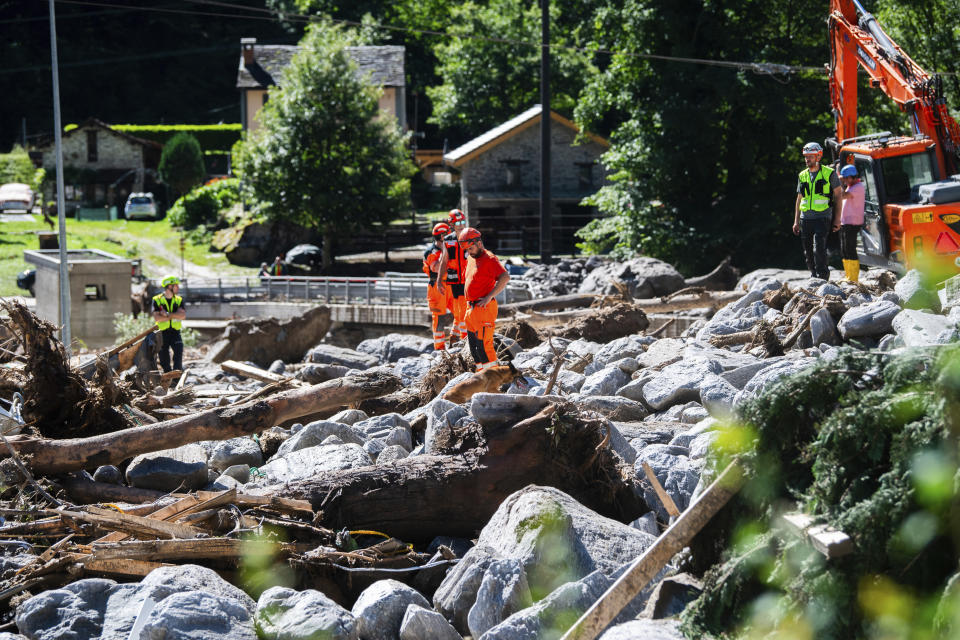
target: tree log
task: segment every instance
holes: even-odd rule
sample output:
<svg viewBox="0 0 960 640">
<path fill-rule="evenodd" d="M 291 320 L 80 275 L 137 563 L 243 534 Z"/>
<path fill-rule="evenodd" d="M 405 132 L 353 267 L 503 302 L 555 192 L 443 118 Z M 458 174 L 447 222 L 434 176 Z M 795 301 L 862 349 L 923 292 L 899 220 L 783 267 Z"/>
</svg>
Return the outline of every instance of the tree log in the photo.
<svg viewBox="0 0 960 640">
<path fill-rule="evenodd" d="M 52 474 L 83 469 L 92 469 L 105 464 L 115 464 L 139 454 L 167 449 L 204 440 L 223 440 L 259 432 L 285 421 L 393 392 L 400 387 L 400 378 L 385 374 L 349 376 L 311 387 L 283 392 L 244 404 L 212 409 L 154 424 L 122 430 L 93 437 L 56 440 L 12 437 L 7 439 L 20 456 L 30 456 L 29 465 L 36 474 Z M 8 457 L 7 452 L 0 450 L 0 457 Z"/>
<path fill-rule="evenodd" d="M 580 417 L 570 405 L 551 405 L 539 414 L 518 423 L 499 427 L 455 427 L 442 431 L 438 440 L 444 455 L 420 455 L 390 463 L 321 474 L 305 480 L 259 490 L 311 501 L 315 510 L 322 511 L 321 525 L 336 530 L 343 528 L 378 530 L 407 541 L 429 541 L 438 534 L 471 537 L 480 530 L 507 496 L 530 484 L 555 486 L 601 514 L 628 522 L 647 511 L 635 474 L 604 446 L 604 422 Z"/>
</svg>

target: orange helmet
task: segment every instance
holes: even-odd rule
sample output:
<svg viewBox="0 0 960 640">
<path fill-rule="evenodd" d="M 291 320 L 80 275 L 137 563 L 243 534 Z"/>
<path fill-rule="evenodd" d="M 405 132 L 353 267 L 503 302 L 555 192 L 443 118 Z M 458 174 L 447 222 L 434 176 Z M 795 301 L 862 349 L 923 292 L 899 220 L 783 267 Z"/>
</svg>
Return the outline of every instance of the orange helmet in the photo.
<svg viewBox="0 0 960 640">
<path fill-rule="evenodd" d="M 481 239 L 481 233 L 476 229 L 471 227 L 467 227 L 460 231 L 457 239 L 460 242 L 467 242 Z"/>
<path fill-rule="evenodd" d="M 453 225 L 462 224 L 466 224 L 466 218 L 463 212 L 459 209 L 451 209 L 448 214 L 448 222 Z"/>
<path fill-rule="evenodd" d="M 433 227 L 432 234 L 435 237 L 441 237 L 446 235 L 451 232 L 449 225 L 443 222 L 439 222 Z"/>
</svg>

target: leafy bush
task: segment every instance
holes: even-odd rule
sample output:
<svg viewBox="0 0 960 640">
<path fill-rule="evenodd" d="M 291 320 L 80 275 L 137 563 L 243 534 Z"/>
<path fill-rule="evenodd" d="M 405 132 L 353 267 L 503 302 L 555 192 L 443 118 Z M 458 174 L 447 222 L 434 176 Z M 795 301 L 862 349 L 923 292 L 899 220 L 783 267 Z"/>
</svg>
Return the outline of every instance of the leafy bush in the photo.
<svg viewBox="0 0 960 640">
<path fill-rule="evenodd" d="M 183 132 L 177 134 L 164 146 L 158 168 L 163 181 L 174 189 L 177 193 L 184 194 L 194 187 L 202 183 L 206 174 L 202 150 L 196 138 L 191 134 Z"/>
<path fill-rule="evenodd" d="M 131 314 L 119 313 L 114 314 L 113 326 L 117 337 L 115 344 L 120 344 L 142 333 L 155 324 L 151 313 L 142 313 L 135 319 Z M 199 342 L 199 333 L 195 330 L 185 326 L 181 331 L 181 337 L 185 347 L 195 347 Z"/>
<path fill-rule="evenodd" d="M 228 178 L 213 181 L 192 191 L 177 200 L 168 212 L 168 219 L 171 225 L 192 229 L 202 225 L 209 227 L 215 226 L 221 211 L 230 207 L 239 201 L 239 180 L 235 178 Z"/>
<path fill-rule="evenodd" d="M 10 153 L 0 154 L 0 184 L 13 183 L 24 183 L 36 190 L 43 175 L 38 176 L 38 172 L 44 172 L 35 168 L 27 153 L 22 147 L 14 146 Z"/>
</svg>

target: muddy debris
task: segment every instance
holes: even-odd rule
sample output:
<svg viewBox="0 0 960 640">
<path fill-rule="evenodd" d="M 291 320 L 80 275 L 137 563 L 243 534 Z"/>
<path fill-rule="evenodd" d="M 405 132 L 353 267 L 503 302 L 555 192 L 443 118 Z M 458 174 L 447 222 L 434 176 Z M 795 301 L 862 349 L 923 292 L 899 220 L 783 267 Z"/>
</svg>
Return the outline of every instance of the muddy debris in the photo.
<svg viewBox="0 0 960 640">
<path fill-rule="evenodd" d="M 642 332 L 649 327 L 649 321 L 642 308 L 629 303 L 620 303 L 600 308 L 594 313 L 576 319 L 568 324 L 555 335 L 570 339 L 582 338 L 586 340 L 605 343 L 621 337 Z"/>
</svg>

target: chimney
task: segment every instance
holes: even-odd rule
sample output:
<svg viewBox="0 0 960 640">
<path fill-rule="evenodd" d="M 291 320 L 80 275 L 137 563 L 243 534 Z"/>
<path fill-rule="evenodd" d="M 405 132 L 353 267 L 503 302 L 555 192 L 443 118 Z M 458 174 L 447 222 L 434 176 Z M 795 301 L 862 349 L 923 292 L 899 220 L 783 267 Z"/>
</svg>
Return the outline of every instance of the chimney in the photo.
<svg viewBox="0 0 960 640">
<path fill-rule="evenodd" d="M 243 63 L 245 67 L 253 64 L 254 60 L 254 47 L 256 43 L 256 38 L 241 38 L 241 46 L 243 58 Z"/>
</svg>

